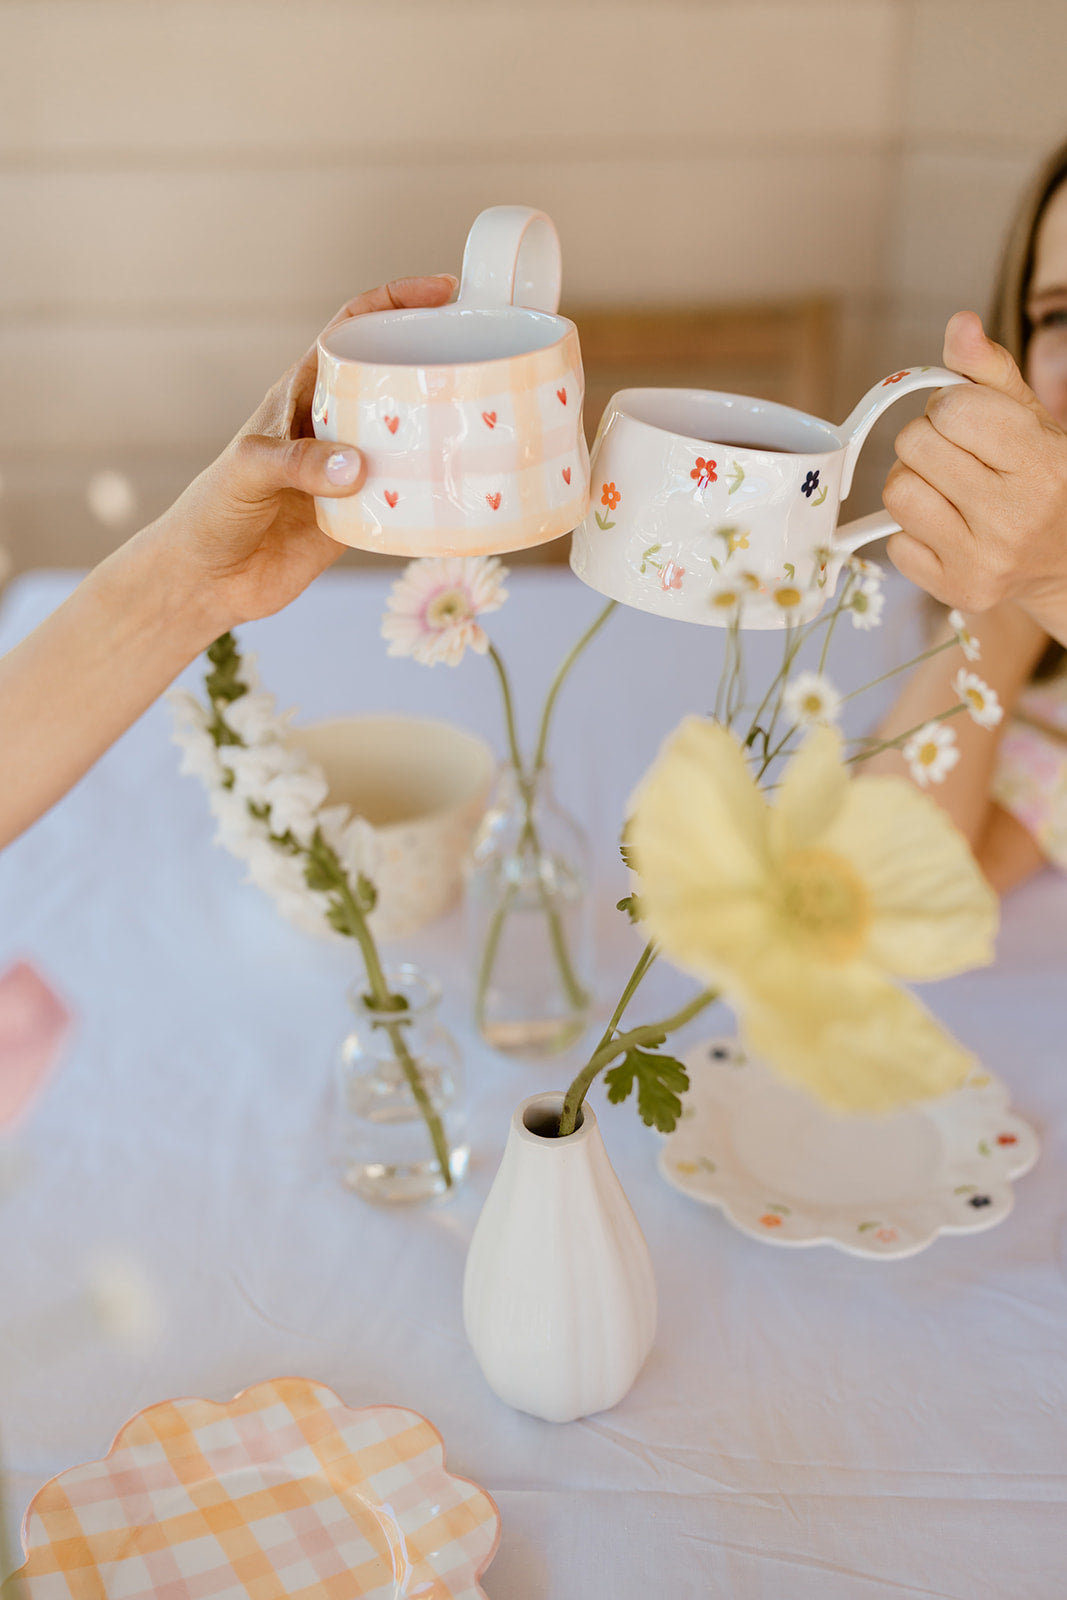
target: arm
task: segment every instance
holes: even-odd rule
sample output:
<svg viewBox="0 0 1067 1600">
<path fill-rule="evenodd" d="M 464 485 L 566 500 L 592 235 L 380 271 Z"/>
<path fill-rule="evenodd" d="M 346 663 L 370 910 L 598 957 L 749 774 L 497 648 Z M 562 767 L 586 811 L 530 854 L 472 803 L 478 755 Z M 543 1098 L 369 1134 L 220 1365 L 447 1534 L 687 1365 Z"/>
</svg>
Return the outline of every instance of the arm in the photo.
<svg viewBox="0 0 1067 1600">
<path fill-rule="evenodd" d="M 998 892 L 1004 892 L 1043 866 L 1045 857 L 1024 826 L 990 799 L 990 792 L 1002 731 L 1048 642 L 1046 633 L 1024 611 L 1010 603 L 1003 603 L 967 623 L 982 647 L 976 670 L 997 693 L 1006 717 L 996 730 L 985 729 L 963 714 L 951 721 L 961 758 L 942 783 L 929 792 L 967 837 L 986 876 Z M 953 649 L 926 660 L 911 676 L 878 732 L 880 738 L 895 738 L 951 707 L 959 699 L 952 685 L 961 664 L 961 653 Z M 863 765 L 865 771 L 907 775 L 907 767 L 900 749 L 884 751 Z M 948 627 L 942 623 L 932 644 L 951 637 Z"/>
<path fill-rule="evenodd" d="M 12 840 L 65 793 L 177 675 L 220 634 L 239 623 L 274 613 L 294 598 L 343 551 L 316 527 L 312 496 L 353 495 L 363 482 L 364 464 L 358 450 L 313 439 L 310 410 L 318 358 L 314 346 L 273 388 L 243 430 L 167 512 L 108 557 L 48 619 L 0 662 L 0 847 Z M 394 306 L 436 306 L 451 297 L 455 279 L 435 277 L 398 281 L 347 303 L 332 321 Z"/>
</svg>

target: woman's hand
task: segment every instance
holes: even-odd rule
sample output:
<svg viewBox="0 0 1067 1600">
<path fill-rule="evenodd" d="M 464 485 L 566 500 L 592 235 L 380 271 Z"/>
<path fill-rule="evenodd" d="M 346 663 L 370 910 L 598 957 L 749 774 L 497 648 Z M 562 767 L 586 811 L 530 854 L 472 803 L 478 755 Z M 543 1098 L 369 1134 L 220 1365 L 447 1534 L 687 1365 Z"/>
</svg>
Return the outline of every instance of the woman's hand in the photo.
<svg viewBox="0 0 1067 1600">
<path fill-rule="evenodd" d="M 180 560 L 185 591 L 196 596 L 211 638 L 242 622 L 269 615 L 282 608 L 343 553 L 344 548 L 317 528 L 313 496 L 342 497 L 355 493 L 362 485 L 366 467 L 358 449 L 313 438 L 311 407 L 316 378 L 317 348 L 313 346 L 275 385 L 233 442 L 141 537 L 166 552 L 167 563 Z M 451 274 L 399 280 L 363 294 L 343 306 L 327 327 L 350 317 L 393 308 L 438 306 L 449 300 L 457 284 Z"/>
<path fill-rule="evenodd" d="M 962 311 L 951 318 L 945 333 L 944 364 L 974 382 L 936 391 L 922 417 L 908 423 L 895 440 L 898 459 L 888 477 L 883 502 L 904 531 L 889 538 L 887 552 L 899 571 L 938 599 L 967 613 L 981 613 L 1005 600 L 1013 600 L 1050 634 L 1067 644 L 1067 435 L 1033 395 L 1008 352 L 987 338 L 976 314 Z"/>
</svg>

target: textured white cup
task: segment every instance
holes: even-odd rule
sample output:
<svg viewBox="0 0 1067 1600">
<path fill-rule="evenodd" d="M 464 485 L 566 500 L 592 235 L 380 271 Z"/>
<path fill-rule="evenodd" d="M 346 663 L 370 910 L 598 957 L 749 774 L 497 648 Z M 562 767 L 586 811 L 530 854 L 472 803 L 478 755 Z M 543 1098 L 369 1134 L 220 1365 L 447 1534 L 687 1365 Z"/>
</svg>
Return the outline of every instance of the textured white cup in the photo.
<svg viewBox="0 0 1067 1600">
<path fill-rule="evenodd" d="M 485 809 L 496 765 L 491 748 L 474 733 L 443 721 L 390 714 L 335 718 L 293 730 L 289 739 L 322 768 L 330 786 L 328 804 L 344 804 L 375 827 L 379 851 L 375 877 L 379 900 L 369 922 L 376 936 L 386 940 L 407 936 L 446 912 L 461 894 L 463 865 L 475 829 Z"/>
</svg>

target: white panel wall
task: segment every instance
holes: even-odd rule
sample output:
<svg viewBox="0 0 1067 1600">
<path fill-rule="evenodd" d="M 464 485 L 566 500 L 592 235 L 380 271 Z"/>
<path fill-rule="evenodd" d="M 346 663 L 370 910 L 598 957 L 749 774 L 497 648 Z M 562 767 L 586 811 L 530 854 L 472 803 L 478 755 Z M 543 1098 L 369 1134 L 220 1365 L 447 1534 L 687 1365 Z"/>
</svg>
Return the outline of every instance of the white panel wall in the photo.
<svg viewBox="0 0 1067 1600">
<path fill-rule="evenodd" d="M 1033 158 L 1067 131 L 1067 2 L 1058 0 L 452 0 L 95 0 L 0 0 L 0 458 L 8 536 L 20 564 L 95 560 L 118 536 L 90 521 L 82 490 L 90 471 L 116 464 L 135 473 L 145 516 L 157 511 L 217 449 L 341 301 L 360 288 L 418 270 L 457 270 L 468 221 L 485 205 L 515 199 L 547 208 L 563 235 L 566 297 L 587 304 L 771 298 L 811 290 L 836 295 L 842 311 L 839 411 L 886 367 L 930 356 L 948 310 L 982 301 L 1006 215 Z M 863 480 L 870 499 L 880 467 Z"/>
</svg>

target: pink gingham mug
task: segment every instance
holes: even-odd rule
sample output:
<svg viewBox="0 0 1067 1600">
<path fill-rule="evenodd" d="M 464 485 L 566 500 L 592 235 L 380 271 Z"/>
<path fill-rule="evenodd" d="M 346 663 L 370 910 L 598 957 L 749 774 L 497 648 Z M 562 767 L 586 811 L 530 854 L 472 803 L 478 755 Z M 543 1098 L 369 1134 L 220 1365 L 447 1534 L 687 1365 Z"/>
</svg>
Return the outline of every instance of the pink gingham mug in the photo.
<svg viewBox="0 0 1067 1600">
<path fill-rule="evenodd" d="M 402 556 L 493 554 L 538 545 L 570 532 L 589 509 L 589 460 L 582 424 L 584 381 L 577 332 L 571 321 L 556 315 L 561 281 L 560 245 L 554 225 L 544 213 L 520 206 L 497 206 L 480 213 L 468 235 L 458 299 L 447 307 L 391 310 L 352 318 L 321 335 L 313 420 L 316 437 L 358 446 L 368 462 L 365 483 L 354 497 L 316 500 L 318 525 L 331 537 L 348 546 Z"/>
</svg>

